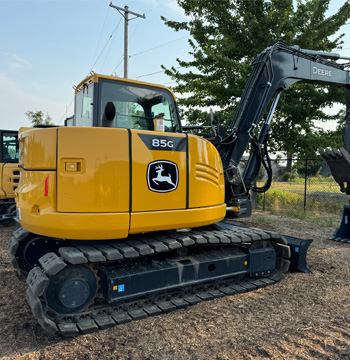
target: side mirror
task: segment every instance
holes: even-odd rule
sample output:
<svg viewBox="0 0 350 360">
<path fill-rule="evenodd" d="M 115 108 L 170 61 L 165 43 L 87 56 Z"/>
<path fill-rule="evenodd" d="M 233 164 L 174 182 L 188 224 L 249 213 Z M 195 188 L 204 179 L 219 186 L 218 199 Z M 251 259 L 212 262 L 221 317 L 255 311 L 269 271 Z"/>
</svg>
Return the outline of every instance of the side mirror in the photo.
<svg viewBox="0 0 350 360">
<path fill-rule="evenodd" d="M 113 127 L 113 123 L 116 113 L 116 109 L 114 104 L 112 103 L 114 102 L 107 102 L 107 103 L 105 106 L 102 122 L 102 127 Z"/>
</svg>

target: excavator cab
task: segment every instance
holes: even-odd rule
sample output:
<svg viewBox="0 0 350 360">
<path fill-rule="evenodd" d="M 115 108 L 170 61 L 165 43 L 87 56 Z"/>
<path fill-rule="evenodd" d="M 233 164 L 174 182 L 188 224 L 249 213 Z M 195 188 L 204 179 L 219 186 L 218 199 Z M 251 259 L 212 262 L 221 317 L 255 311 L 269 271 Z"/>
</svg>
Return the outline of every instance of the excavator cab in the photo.
<svg viewBox="0 0 350 360">
<path fill-rule="evenodd" d="M 75 112 L 69 126 L 26 129 L 20 133 L 20 164 L 23 174 L 17 195 L 17 207 L 21 224 L 26 230 L 45 236 L 59 237 L 78 240 L 119 239 L 143 232 L 158 231 L 207 225 L 223 219 L 226 213 L 226 205 L 224 201 L 224 176 L 220 157 L 214 145 L 204 139 L 191 134 L 182 134 L 178 111 L 173 93 L 164 86 L 97 74 L 94 73 L 82 81 L 75 89 Z"/>
<path fill-rule="evenodd" d="M 142 83 L 137 81 L 106 76 L 93 73 L 90 77 L 81 82 L 75 89 L 75 110 L 73 122 L 73 126 L 86 126 L 119 128 L 154 131 L 153 130 L 175 133 L 181 131 L 181 125 L 179 119 L 179 115 L 174 96 L 169 90 L 164 87 L 152 84 Z M 157 118 L 162 120 L 162 126 L 157 122 Z"/>
</svg>

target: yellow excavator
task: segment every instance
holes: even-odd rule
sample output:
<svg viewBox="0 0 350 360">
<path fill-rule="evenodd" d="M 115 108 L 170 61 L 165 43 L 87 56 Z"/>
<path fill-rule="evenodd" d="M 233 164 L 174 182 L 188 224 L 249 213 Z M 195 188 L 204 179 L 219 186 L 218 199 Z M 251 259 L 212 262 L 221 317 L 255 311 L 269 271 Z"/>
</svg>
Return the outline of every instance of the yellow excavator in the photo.
<svg viewBox="0 0 350 360">
<path fill-rule="evenodd" d="M 19 182 L 20 173 L 18 167 L 18 131 L 6 130 L 0 130 L 0 215 L 10 215 L 16 208 L 14 197 L 15 199 L 15 191 Z"/>
<path fill-rule="evenodd" d="M 9 244 L 9 257 L 18 274 L 27 276 L 27 300 L 35 318 L 46 331 L 68 336 L 91 332 L 178 309 L 217 297 L 235 294 L 271 285 L 282 279 L 290 267 L 307 272 L 306 253 L 311 240 L 297 239 L 272 232 L 238 226 L 224 219 L 251 216 L 250 191 L 267 191 L 271 180 L 271 166 L 266 146 L 270 131 L 270 123 L 281 92 L 296 82 L 334 83 L 349 88 L 349 72 L 333 60 L 334 54 L 308 51 L 277 41 L 261 53 L 252 63 L 253 69 L 229 130 L 212 124 L 212 133 L 206 134 L 206 128 L 199 126 L 182 126 L 174 94 L 163 86 L 92 73 L 75 88 L 75 114 L 65 127 L 49 126 L 20 130 L 19 162 L 21 177 L 16 193 L 17 224 Z M 262 188 L 255 188 L 254 181 L 262 163 L 270 178 Z M 251 141 L 252 145 L 248 162 L 242 174 L 238 164 Z M 274 95 L 270 111 L 258 136 L 255 129 Z M 205 133 L 201 136 L 189 133 L 194 127 Z"/>
</svg>

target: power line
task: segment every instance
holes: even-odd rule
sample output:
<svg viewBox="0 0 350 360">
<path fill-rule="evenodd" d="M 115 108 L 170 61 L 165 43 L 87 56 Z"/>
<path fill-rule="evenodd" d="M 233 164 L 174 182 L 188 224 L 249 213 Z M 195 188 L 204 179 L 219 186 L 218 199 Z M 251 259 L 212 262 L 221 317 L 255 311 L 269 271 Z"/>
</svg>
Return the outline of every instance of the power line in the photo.
<svg viewBox="0 0 350 360">
<path fill-rule="evenodd" d="M 108 43 L 112 38 L 116 31 L 118 27 L 121 22 L 122 19 L 120 19 L 120 20 L 112 33 L 109 37 L 106 43 L 100 53 L 95 62 L 91 68 L 90 72 L 91 70 L 92 72 L 92 70 L 101 56 Z"/>
<path fill-rule="evenodd" d="M 145 50 L 134 54 L 129 56 L 129 58 L 139 55 L 144 53 L 161 47 L 172 43 L 183 39 L 186 38 L 187 38 L 191 35 L 186 35 L 186 36 L 173 40 L 163 44 L 159 45 L 155 47 L 151 48 Z"/>
<path fill-rule="evenodd" d="M 139 25 L 141 21 L 141 18 L 139 18 L 135 27 L 133 31 L 131 36 L 130 37 L 130 41 L 131 41 L 135 33 L 135 32 Z"/>
<path fill-rule="evenodd" d="M 97 53 L 98 47 L 99 47 L 102 36 L 102 35 L 105 25 L 108 15 L 110 9 L 108 8 L 110 7 L 108 7 L 104 21 L 101 31 L 97 44 L 93 58 L 92 63 L 94 63 L 94 60 Z M 92 68 L 94 66 L 91 66 L 91 70 Z"/>
<path fill-rule="evenodd" d="M 120 61 L 117 66 L 116 66 L 112 72 L 112 74 L 115 73 L 118 68 L 122 63 L 123 61 L 123 56 Z"/>
<path fill-rule="evenodd" d="M 102 73 L 102 69 L 103 69 L 106 62 L 112 46 L 113 41 L 110 42 L 110 43 L 104 59 L 104 60 L 100 69 L 101 74 Z"/>
<path fill-rule="evenodd" d="M 147 14 L 153 11 L 154 10 L 159 8 L 171 2 L 176 1 L 174 0 L 169 0 L 165 2 L 145 12 L 144 14 Z M 131 40 L 138 26 L 141 21 L 140 17 L 138 20 L 138 22 L 130 38 L 130 40 Z M 136 1 L 136 0 L 132 2 L 132 3 Z"/>
<path fill-rule="evenodd" d="M 165 71 L 163 70 L 155 72 L 152 73 L 144 74 L 143 74 L 139 76 L 136 77 L 136 79 L 140 79 L 139 78 L 148 76 L 160 73 L 162 73 Z M 177 69 L 182 68 L 182 66 L 179 66 L 174 69 Z"/>
<path fill-rule="evenodd" d="M 169 0 L 153 8 L 146 12 L 148 15 L 148 13 L 153 11 L 154 10 L 159 8 L 171 2 L 176 1 L 174 0 Z"/>
<path fill-rule="evenodd" d="M 151 9 L 144 13 L 147 14 L 153 11 L 154 10 L 159 8 L 171 2 L 176 1 L 174 0 L 169 0 Z M 134 34 L 137 28 L 141 21 L 140 17 L 138 20 L 138 22 L 130 38 L 131 41 L 132 39 Z"/>
<path fill-rule="evenodd" d="M 109 47 L 106 53 L 106 55 L 101 67 L 101 73 L 104 66 L 110 52 L 113 42 L 113 40 L 116 38 L 114 37 L 111 42 L 110 41 Z M 122 19 L 120 19 L 119 23 L 117 24 L 117 28 L 118 27 Z"/>
<path fill-rule="evenodd" d="M 65 118 L 67 118 L 67 113 L 69 109 L 73 103 L 74 101 L 74 97 L 73 99 L 68 106 L 69 107 L 66 107 L 65 113 L 64 113 L 59 121 L 58 125 L 61 124 L 62 120 Z"/>
<path fill-rule="evenodd" d="M 161 70 L 163 71 L 159 71 L 151 73 L 141 75 L 136 77 L 137 80 L 142 77 L 144 77 L 156 74 L 162 73 L 165 71 Z"/>
</svg>

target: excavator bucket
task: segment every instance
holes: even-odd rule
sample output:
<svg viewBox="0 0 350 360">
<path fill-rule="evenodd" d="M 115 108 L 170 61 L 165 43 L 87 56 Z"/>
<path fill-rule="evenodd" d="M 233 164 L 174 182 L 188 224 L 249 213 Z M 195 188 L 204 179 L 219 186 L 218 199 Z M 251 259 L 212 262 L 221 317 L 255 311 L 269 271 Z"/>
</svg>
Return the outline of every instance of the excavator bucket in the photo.
<svg viewBox="0 0 350 360">
<path fill-rule="evenodd" d="M 290 249 L 290 253 L 289 262 L 290 260 L 289 270 L 298 271 L 305 273 L 312 273 L 308 266 L 306 261 L 307 253 L 309 247 L 313 240 L 311 239 L 305 239 L 299 238 L 283 235 L 286 240 L 288 245 Z M 237 228 L 242 228 L 242 226 L 238 226 L 227 222 L 224 220 L 214 224 L 214 227 L 220 230 L 233 230 Z"/>
<path fill-rule="evenodd" d="M 336 149 L 332 149 L 325 149 L 327 150 L 320 149 L 319 151 L 321 155 L 327 163 L 335 180 L 340 186 L 340 190 L 350 196 L 350 155 L 344 148 Z M 350 216 L 350 205 L 344 205 L 341 223 L 339 228 L 336 229 L 333 236 L 329 239 L 342 242 L 350 242 L 350 226 L 349 222 Z"/>
<path fill-rule="evenodd" d="M 349 195 L 350 193 L 350 155 L 343 147 L 338 150 L 334 148 L 332 149 L 324 149 L 326 150 L 320 149 L 319 151 L 321 155 L 327 163 L 333 176 L 335 181 L 339 184 L 341 191 Z"/>
</svg>

